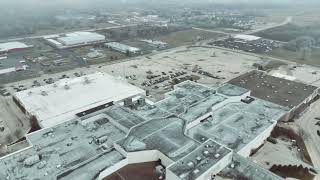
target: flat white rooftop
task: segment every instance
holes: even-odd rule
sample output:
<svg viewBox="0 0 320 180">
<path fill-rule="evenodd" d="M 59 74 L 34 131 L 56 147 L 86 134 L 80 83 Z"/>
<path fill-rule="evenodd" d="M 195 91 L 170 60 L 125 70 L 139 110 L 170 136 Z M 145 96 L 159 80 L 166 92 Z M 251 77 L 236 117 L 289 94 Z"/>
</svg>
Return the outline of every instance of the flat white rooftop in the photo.
<svg viewBox="0 0 320 180">
<path fill-rule="evenodd" d="M 239 34 L 233 37 L 236 39 L 239 39 L 247 41 L 253 41 L 261 39 L 261 37 L 251 35 Z"/>
<path fill-rule="evenodd" d="M 98 41 L 103 41 L 105 40 L 105 36 L 100 34 L 89 32 L 75 32 L 73 33 L 65 34 L 65 37 L 61 37 L 57 38 L 57 42 L 58 41 L 63 44 L 68 46 L 72 45 L 83 44 L 90 43 Z"/>
<path fill-rule="evenodd" d="M 83 45 L 87 45 L 91 44 L 104 42 L 106 40 L 105 36 L 97 33 L 92 32 L 88 32 L 80 31 L 78 32 L 69 33 L 62 35 L 51 35 L 44 37 L 47 42 L 56 47 L 61 49 L 65 48 L 78 46 Z"/>
<path fill-rule="evenodd" d="M 15 49 L 20 49 L 27 48 L 31 47 L 23 43 L 15 41 L 15 42 L 0 43 L 0 51 L 9 51 Z"/>
<path fill-rule="evenodd" d="M 24 91 L 18 92 L 15 95 L 16 98 L 26 110 L 30 114 L 35 116 L 38 120 L 40 127 L 50 127 L 75 118 L 76 114 L 110 102 L 115 102 L 120 101 L 128 97 L 139 95 L 144 95 L 145 91 L 135 86 L 129 84 L 125 81 L 103 73 L 98 72 L 86 76 L 70 79 L 64 79 L 53 84 L 35 88 Z"/>
<path fill-rule="evenodd" d="M 125 44 L 123 44 L 116 42 L 108 42 L 110 43 L 105 43 L 106 46 L 113 48 L 117 50 L 125 53 L 127 51 L 135 53 L 139 52 L 141 50 L 138 48 L 129 46 Z"/>
<path fill-rule="evenodd" d="M 164 46 L 168 44 L 165 42 L 154 40 L 148 39 L 144 39 L 139 41 L 144 42 L 150 44 L 162 46 Z"/>
<path fill-rule="evenodd" d="M 284 79 L 292 81 L 295 81 L 296 79 L 296 77 L 287 75 L 277 72 L 276 72 L 272 74 L 272 76 Z"/>
</svg>

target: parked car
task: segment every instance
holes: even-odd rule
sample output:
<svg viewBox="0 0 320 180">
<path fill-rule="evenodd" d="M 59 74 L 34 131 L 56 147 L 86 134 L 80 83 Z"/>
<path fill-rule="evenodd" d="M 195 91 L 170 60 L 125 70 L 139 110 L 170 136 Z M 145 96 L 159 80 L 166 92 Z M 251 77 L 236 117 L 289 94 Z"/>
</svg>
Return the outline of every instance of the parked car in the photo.
<svg viewBox="0 0 320 180">
<path fill-rule="evenodd" d="M 2 96 L 9 96 L 10 94 L 6 89 L 2 89 L 0 92 Z"/>
</svg>

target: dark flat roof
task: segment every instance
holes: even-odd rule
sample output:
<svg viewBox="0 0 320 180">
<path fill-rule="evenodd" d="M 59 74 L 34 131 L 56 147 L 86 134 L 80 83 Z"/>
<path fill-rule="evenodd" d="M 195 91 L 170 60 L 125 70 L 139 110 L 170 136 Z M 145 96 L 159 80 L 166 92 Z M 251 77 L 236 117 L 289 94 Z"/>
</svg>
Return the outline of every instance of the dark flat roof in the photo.
<svg viewBox="0 0 320 180">
<path fill-rule="evenodd" d="M 264 100 L 283 106 L 287 107 L 292 108 L 299 105 L 311 95 L 313 94 L 317 87 L 298 82 L 288 80 L 268 75 L 263 72 L 254 70 L 244 74 L 240 76 L 229 81 L 228 83 L 250 90 L 251 90 L 251 95 Z"/>
<path fill-rule="evenodd" d="M 158 162 L 145 162 L 147 163 L 143 163 L 131 164 L 126 166 L 122 168 L 110 175 L 104 178 L 103 180 L 159 180 L 159 175 L 155 170 L 156 166 L 160 165 L 160 163 Z"/>
</svg>

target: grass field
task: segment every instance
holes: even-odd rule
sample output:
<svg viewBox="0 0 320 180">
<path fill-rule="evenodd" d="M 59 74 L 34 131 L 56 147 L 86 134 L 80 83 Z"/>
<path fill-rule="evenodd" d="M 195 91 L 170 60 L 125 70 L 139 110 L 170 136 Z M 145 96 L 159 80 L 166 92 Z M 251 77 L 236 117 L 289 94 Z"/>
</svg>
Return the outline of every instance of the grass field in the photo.
<svg viewBox="0 0 320 180">
<path fill-rule="evenodd" d="M 270 29 L 256 33 L 255 35 L 265 38 L 269 39 L 282 41 L 287 42 L 295 39 L 299 37 L 305 36 L 309 36 L 315 38 L 313 39 L 318 39 L 320 35 L 320 29 L 319 31 L 320 25 L 304 26 L 300 26 L 293 24 L 288 24 L 286 25 Z"/>
<path fill-rule="evenodd" d="M 197 40 L 197 37 L 201 37 L 203 39 L 212 39 L 222 37 L 223 35 L 218 33 L 208 32 L 198 30 L 190 29 L 191 30 L 187 30 L 170 33 L 170 34 L 155 38 L 168 43 L 171 45 L 175 46 L 179 46 L 188 45 L 192 44 L 193 41 Z"/>
</svg>

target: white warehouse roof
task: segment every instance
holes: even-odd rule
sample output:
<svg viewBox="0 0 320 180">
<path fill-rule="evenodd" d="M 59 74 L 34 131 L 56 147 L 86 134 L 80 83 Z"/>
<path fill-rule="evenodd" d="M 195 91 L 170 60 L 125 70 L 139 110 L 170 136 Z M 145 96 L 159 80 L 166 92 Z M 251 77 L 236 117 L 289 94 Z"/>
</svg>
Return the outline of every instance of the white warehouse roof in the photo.
<svg viewBox="0 0 320 180">
<path fill-rule="evenodd" d="M 292 81 L 295 81 L 296 79 L 296 77 L 283 74 L 276 72 L 272 74 L 272 76 L 284 79 Z"/>
<path fill-rule="evenodd" d="M 45 128 L 50 127 L 75 118 L 76 114 L 113 101 L 120 101 L 128 97 L 139 95 L 144 95 L 145 91 L 122 80 L 107 74 L 99 72 L 85 76 L 71 79 L 63 79 L 53 84 L 39 87 L 15 93 L 15 98 L 22 104 L 28 113 L 35 116 L 38 120 L 40 126 Z"/>
<path fill-rule="evenodd" d="M 253 41 L 261 39 L 261 37 L 251 35 L 239 34 L 237 35 L 233 38 L 238 39 L 239 39 L 247 41 Z"/>
<path fill-rule="evenodd" d="M 64 45 L 69 46 L 81 44 L 86 44 L 95 42 L 100 41 L 105 41 L 105 36 L 100 34 L 89 32 L 73 32 L 75 33 L 70 33 L 65 35 L 65 37 L 61 37 L 57 38 L 57 42 L 58 41 Z"/>
<path fill-rule="evenodd" d="M 136 53 L 140 51 L 140 49 L 138 48 L 129 46 L 125 44 L 123 44 L 116 42 L 108 42 L 110 43 L 105 43 L 105 45 L 114 49 L 121 52 L 126 53 L 128 51 L 134 53 Z"/>
<path fill-rule="evenodd" d="M 15 41 L 15 42 L 0 43 L 0 51 L 8 51 L 16 49 L 22 49 L 31 47 L 23 43 Z"/>
</svg>

